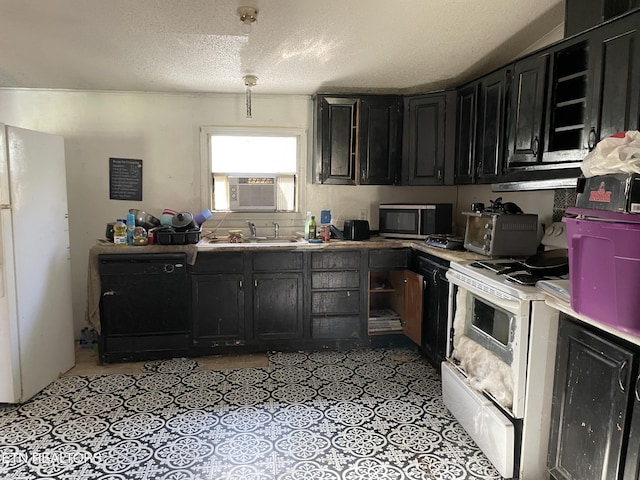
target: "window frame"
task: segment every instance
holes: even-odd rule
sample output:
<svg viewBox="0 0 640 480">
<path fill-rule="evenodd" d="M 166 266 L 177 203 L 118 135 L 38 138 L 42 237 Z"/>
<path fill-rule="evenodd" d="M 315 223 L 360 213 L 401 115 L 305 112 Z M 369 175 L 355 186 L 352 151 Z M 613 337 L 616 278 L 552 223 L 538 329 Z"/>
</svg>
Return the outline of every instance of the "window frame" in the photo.
<svg viewBox="0 0 640 480">
<path fill-rule="evenodd" d="M 225 215 L 228 220 L 239 220 L 250 219 L 254 221 L 279 221 L 296 220 L 301 217 L 301 212 L 306 211 L 306 176 L 308 155 L 307 130 L 303 128 L 289 127 L 224 126 L 209 126 L 200 128 L 201 167 L 200 171 L 201 193 L 201 209 L 211 209 L 213 188 L 212 175 L 212 166 L 210 136 L 215 135 L 264 136 L 294 136 L 298 138 L 297 147 L 296 184 L 295 195 L 295 210 L 290 212 L 279 212 L 273 211 L 267 212 L 213 211 Z"/>
</svg>

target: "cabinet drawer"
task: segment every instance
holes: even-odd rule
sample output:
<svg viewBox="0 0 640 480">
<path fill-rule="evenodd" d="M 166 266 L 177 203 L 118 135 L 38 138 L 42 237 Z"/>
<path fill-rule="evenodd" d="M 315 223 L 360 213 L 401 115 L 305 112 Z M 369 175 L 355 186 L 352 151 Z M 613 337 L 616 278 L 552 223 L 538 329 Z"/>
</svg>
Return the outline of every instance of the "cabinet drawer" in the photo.
<svg viewBox="0 0 640 480">
<path fill-rule="evenodd" d="M 342 291 L 336 291 L 312 292 L 312 314 L 325 314 L 348 313 L 360 313 L 360 290 L 344 290 Z"/>
<path fill-rule="evenodd" d="M 339 270 L 356 269 L 360 269 L 361 255 L 360 251 L 341 251 L 337 252 L 312 252 L 311 257 L 312 269 L 335 269 Z"/>
<path fill-rule="evenodd" d="M 317 339 L 335 339 L 360 338 L 361 324 L 361 320 L 359 316 L 317 316 L 312 318 L 311 333 L 312 338 Z"/>
<path fill-rule="evenodd" d="M 312 272 L 311 277 L 311 285 L 312 289 L 329 289 L 352 288 L 359 288 L 360 284 L 360 271 L 325 271 L 323 272 Z"/>
<path fill-rule="evenodd" d="M 399 269 L 408 267 L 410 250 L 411 249 L 403 249 L 370 250 L 369 254 L 369 269 Z"/>
<path fill-rule="evenodd" d="M 229 273 L 242 272 L 244 265 L 244 257 L 242 253 L 210 253 L 202 252 L 197 255 L 195 264 L 192 268 L 192 273 L 209 273 L 220 272 Z"/>
<path fill-rule="evenodd" d="M 253 271 L 272 271 L 295 270 L 302 270 L 303 266 L 303 256 L 302 252 L 289 251 L 287 252 L 266 252 L 252 253 Z"/>
</svg>

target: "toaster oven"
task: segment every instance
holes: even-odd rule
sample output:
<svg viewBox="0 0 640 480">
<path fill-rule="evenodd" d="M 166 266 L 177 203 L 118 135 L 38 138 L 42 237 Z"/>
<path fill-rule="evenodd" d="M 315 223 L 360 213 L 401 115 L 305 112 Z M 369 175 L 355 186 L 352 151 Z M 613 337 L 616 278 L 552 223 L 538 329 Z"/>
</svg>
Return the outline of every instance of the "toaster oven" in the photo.
<svg viewBox="0 0 640 480">
<path fill-rule="evenodd" d="M 467 217 L 464 241 L 464 246 L 467 250 L 492 257 L 505 256 L 529 256 L 535 254 L 539 245 L 538 236 L 538 216 L 534 214 L 518 214 L 487 212 L 461 212 Z"/>
</svg>

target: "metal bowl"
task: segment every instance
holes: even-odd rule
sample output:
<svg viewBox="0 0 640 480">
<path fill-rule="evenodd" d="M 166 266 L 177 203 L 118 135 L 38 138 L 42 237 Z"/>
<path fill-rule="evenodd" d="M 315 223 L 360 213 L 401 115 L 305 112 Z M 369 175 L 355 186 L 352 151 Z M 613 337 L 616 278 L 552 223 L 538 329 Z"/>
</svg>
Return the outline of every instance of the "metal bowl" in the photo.
<svg viewBox="0 0 640 480">
<path fill-rule="evenodd" d="M 160 220 L 152 215 L 145 212 L 141 210 L 135 209 L 129 209 L 129 213 L 134 214 L 136 223 L 136 226 L 141 226 L 148 230 L 152 228 L 160 226 L 161 224 Z"/>
</svg>

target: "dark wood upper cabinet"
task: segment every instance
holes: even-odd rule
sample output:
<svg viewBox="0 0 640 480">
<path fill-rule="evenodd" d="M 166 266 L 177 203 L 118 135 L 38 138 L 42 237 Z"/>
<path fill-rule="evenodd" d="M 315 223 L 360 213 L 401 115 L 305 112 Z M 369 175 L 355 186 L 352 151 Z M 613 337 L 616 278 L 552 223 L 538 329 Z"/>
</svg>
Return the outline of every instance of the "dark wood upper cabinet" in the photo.
<svg viewBox="0 0 640 480">
<path fill-rule="evenodd" d="M 360 100 L 356 98 L 318 96 L 316 110 L 317 115 L 316 142 L 316 174 L 314 178 L 320 183 L 331 184 L 356 185 L 356 164 L 358 129 L 358 124 Z"/>
<path fill-rule="evenodd" d="M 591 104 L 588 147 L 591 151 L 599 140 L 621 131 L 640 129 L 640 15 L 633 15 L 593 31 L 591 37 L 591 52 L 594 74 L 590 100 Z"/>
<path fill-rule="evenodd" d="M 504 134 L 506 109 L 505 104 L 507 97 L 507 89 L 511 72 L 510 68 L 505 68 L 484 77 L 479 81 L 477 109 L 478 113 L 475 152 L 475 170 L 477 183 L 490 183 L 496 181 L 502 176 L 505 138 Z"/>
<path fill-rule="evenodd" d="M 458 89 L 456 146 L 455 179 L 455 184 L 480 183 L 490 183 L 497 180 L 502 174 L 503 166 L 505 134 L 504 136 L 508 80 L 510 76 L 510 68 L 503 68 Z"/>
<path fill-rule="evenodd" d="M 579 40 L 563 44 L 561 48 L 554 48 L 551 53 L 552 69 L 550 94 L 546 119 L 546 123 L 549 127 L 546 132 L 543 161 L 552 163 L 581 161 L 588 152 L 587 146 L 589 114 L 589 92 L 591 87 L 594 71 L 590 68 L 591 48 L 590 41 L 582 36 Z"/>
<path fill-rule="evenodd" d="M 548 54 L 543 54 L 518 61 L 514 65 L 510 99 L 508 141 L 507 167 L 536 163 L 540 161 L 543 149 L 544 113 L 547 88 L 547 76 Z"/>
<path fill-rule="evenodd" d="M 314 183 L 352 185 L 361 184 L 393 184 L 397 182 L 400 163 L 401 102 L 398 96 L 384 96 L 364 95 L 358 96 L 316 95 L 316 127 L 314 173 Z"/>
<path fill-rule="evenodd" d="M 455 112 L 456 96 L 455 91 L 450 91 L 431 94 L 405 97 L 404 102 L 402 165 L 402 185 L 449 185 L 453 183 L 453 167 L 455 151 Z"/>
<path fill-rule="evenodd" d="M 639 0 L 566 0 L 565 5 L 565 38 L 579 33 L 640 6 Z"/>
<path fill-rule="evenodd" d="M 361 101 L 359 150 L 358 154 L 360 179 L 359 183 L 365 185 L 390 185 L 398 182 L 400 162 L 401 103 L 399 97 L 391 96 L 381 97 L 363 97 Z"/>
<path fill-rule="evenodd" d="M 474 182 L 475 150 L 477 101 L 478 83 L 474 83 L 458 89 L 457 98 L 457 119 L 456 142 L 456 156 L 455 163 L 454 180 L 456 184 L 466 184 Z"/>
</svg>

